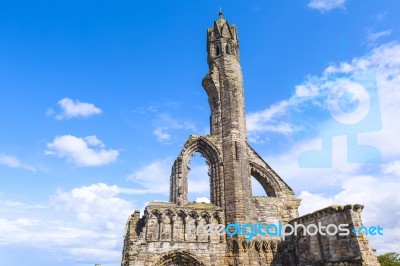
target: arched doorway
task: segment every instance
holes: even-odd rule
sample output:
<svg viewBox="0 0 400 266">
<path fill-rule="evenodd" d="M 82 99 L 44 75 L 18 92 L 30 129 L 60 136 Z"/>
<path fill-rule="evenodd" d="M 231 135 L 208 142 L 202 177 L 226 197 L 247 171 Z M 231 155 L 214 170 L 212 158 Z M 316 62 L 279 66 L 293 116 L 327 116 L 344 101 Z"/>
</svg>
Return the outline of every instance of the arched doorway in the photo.
<svg viewBox="0 0 400 266">
<path fill-rule="evenodd" d="M 157 266 L 205 266 L 205 264 L 197 257 L 189 252 L 185 251 L 173 251 L 164 255 L 154 264 L 152 265 Z"/>
</svg>

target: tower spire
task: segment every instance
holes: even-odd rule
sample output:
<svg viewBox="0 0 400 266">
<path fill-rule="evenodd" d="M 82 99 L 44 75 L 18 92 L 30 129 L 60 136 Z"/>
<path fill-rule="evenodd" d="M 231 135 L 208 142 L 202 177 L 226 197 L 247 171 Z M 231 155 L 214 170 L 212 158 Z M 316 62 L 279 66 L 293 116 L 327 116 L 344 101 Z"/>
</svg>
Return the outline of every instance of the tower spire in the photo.
<svg viewBox="0 0 400 266">
<path fill-rule="evenodd" d="M 219 13 L 219 17 L 222 18 L 223 18 L 223 14 L 222 9 L 220 6 Z"/>
</svg>

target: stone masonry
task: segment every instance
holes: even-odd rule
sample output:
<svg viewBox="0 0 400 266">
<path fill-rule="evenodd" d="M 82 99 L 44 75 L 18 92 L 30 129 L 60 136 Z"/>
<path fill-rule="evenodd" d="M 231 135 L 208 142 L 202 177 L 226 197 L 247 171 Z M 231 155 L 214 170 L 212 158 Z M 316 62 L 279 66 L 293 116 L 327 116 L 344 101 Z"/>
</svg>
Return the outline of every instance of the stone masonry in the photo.
<svg viewBox="0 0 400 266">
<path fill-rule="evenodd" d="M 220 11 L 219 18 L 207 32 L 207 47 L 209 71 L 202 81 L 203 86 L 207 94 L 211 111 L 210 122 L 210 135 L 200 136 L 190 136 L 184 145 L 183 149 L 173 164 L 170 179 L 170 195 L 169 202 L 152 202 L 145 208 L 144 215 L 140 218 L 140 211 L 135 211 L 127 221 L 121 266 L 141 265 L 145 266 L 200 265 L 214 266 L 255 265 L 280 265 L 284 266 L 309 265 L 378 265 L 374 251 L 368 245 L 365 235 L 358 236 L 352 233 L 346 236 L 302 235 L 288 237 L 284 240 L 279 236 L 255 236 L 248 242 L 244 236 L 212 235 L 207 237 L 201 229 L 197 234 L 188 232 L 188 224 L 199 226 L 236 223 L 259 223 L 264 225 L 281 222 L 285 224 L 298 222 L 307 225 L 311 223 L 335 224 L 348 223 L 352 229 L 362 226 L 360 214 L 363 207 L 359 205 L 333 206 L 298 218 L 298 209 L 300 202 L 296 197 L 294 192 L 281 178 L 248 144 L 242 75 L 239 54 L 239 44 L 236 26 L 230 25 Z M 188 163 L 196 151 L 204 156 L 209 167 L 210 193 L 210 203 L 188 203 Z M 255 178 L 265 190 L 266 196 L 253 197 L 251 191 L 251 175 Z"/>
</svg>

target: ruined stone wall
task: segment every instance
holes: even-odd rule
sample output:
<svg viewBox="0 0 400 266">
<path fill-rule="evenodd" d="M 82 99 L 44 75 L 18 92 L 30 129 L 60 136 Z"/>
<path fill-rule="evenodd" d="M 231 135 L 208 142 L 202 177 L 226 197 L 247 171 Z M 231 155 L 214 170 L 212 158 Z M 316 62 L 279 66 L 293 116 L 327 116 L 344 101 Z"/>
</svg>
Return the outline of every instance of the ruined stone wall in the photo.
<svg viewBox="0 0 400 266">
<path fill-rule="evenodd" d="M 136 210 L 127 221 L 122 262 L 122 266 L 180 266 L 184 265 L 201 266 L 241 266 L 254 265 L 277 266 L 359 265 L 370 266 L 378 265 L 374 251 L 369 247 L 366 237 L 352 234 L 345 236 L 302 235 L 289 237 L 284 241 L 278 236 L 255 236 L 249 241 L 243 236 L 206 236 L 203 231 L 190 233 L 187 225 L 193 222 L 196 227 L 208 224 L 227 224 L 236 222 L 255 224 L 260 221 L 264 225 L 282 223 L 301 223 L 305 225 L 319 222 L 323 225 L 346 223 L 351 225 L 350 230 L 361 225 L 360 214 L 363 208 L 359 205 L 334 206 L 297 218 L 300 200 L 296 198 L 295 193 L 275 171 L 248 145 L 242 73 L 239 60 L 239 44 L 236 27 L 230 25 L 220 12 L 220 19 L 214 22 L 212 28 L 207 29 L 207 46 L 209 70 L 202 83 L 207 93 L 210 106 L 210 135 L 202 136 L 190 136 L 173 165 L 170 178 L 170 202 L 152 202 L 146 208 L 143 216 Z M 209 167 L 208 177 L 210 181 L 210 203 L 188 203 L 188 164 L 194 152 L 199 152 L 204 156 Z M 265 190 L 267 197 L 251 197 L 251 175 L 255 178 Z"/>
<path fill-rule="evenodd" d="M 137 211 L 131 216 L 127 223 L 122 264 L 123 266 L 144 265 L 225 265 L 226 242 L 225 237 L 211 236 L 205 235 L 203 230 L 199 230 L 200 235 L 193 231 L 191 235 L 187 229 L 190 222 L 194 223 L 196 227 L 200 225 L 213 224 L 211 225 L 225 224 L 224 217 L 224 213 L 221 208 L 208 203 L 189 203 L 183 206 L 179 206 L 173 203 L 161 202 L 152 202 L 146 208 L 143 217 L 139 218 Z"/>
<path fill-rule="evenodd" d="M 295 223 L 307 226 L 311 224 L 326 226 L 333 223 L 337 226 L 340 224 L 348 224 L 349 235 L 332 234 L 336 230 L 332 227 L 329 227 L 331 235 L 327 233 L 324 235 L 318 233 L 314 235 L 304 235 L 303 229 L 299 227 L 297 231 L 297 235 L 293 235 L 285 240 L 286 251 L 287 256 L 291 256 L 295 265 L 324 265 L 328 266 L 339 265 L 352 265 L 375 266 L 379 265 L 374 251 L 368 245 L 367 239 L 364 234 L 359 236 L 352 232 L 353 229 L 357 229 L 362 226 L 361 219 L 362 205 L 348 205 L 344 206 L 331 206 L 307 215 L 299 217 L 288 222 L 294 226 Z"/>
<path fill-rule="evenodd" d="M 261 196 L 256 196 L 258 197 L 253 197 L 253 201 L 255 209 L 255 214 L 252 218 L 252 222 L 258 222 L 258 221 L 277 224 L 279 222 L 286 224 L 291 220 L 297 217 L 297 208 L 298 200 L 291 202 L 284 198 Z"/>
</svg>

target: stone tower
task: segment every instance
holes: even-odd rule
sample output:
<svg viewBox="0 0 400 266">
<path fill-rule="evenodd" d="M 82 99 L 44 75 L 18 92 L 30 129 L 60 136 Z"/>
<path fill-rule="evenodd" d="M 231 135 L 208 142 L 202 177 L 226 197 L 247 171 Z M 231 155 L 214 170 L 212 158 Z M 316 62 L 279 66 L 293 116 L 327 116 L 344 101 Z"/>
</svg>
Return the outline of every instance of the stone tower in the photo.
<svg viewBox="0 0 400 266">
<path fill-rule="evenodd" d="M 145 209 L 144 215 L 140 218 L 140 211 L 135 211 L 127 221 L 122 262 L 122 266 L 143 265 L 180 265 L 280 265 L 284 266 L 305 265 L 335 265 L 326 263 L 333 261 L 347 265 L 378 265 L 376 264 L 360 264 L 365 260 L 373 260 L 374 254 L 365 239 L 360 239 L 356 235 L 345 237 L 339 241 L 320 236 L 305 236 L 284 240 L 279 236 L 254 236 L 249 242 L 243 235 L 235 236 L 208 234 L 203 230 L 206 225 L 216 226 L 219 224 L 226 225 L 234 223 L 286 224 L 296 222 L 308 223 L 322 221 L 326 223 L 330 221 L 355 221 L 353 227 L 361 226 L 360 213 L 363 207 L 345 206 L 333 206 L 302 217 L 298 217 L 298 208 L 300 201 L 292 190 L 278 175 L 249 145 L 247 141 L 246 119 L 242 75 L 239 53 L 239 41 L 236 27 L 229 24 L 220 11 L 219 18 L 207 32 L 207 58 L 209 70 L 202 83 L 207 94 L 210 107 L 210 134 L 202 136 L 190 136 L 172 167 L 170 179 L 170 202 L 151 202 Z M 196 151 L 204 156 L 209 167 L 210 193 L 210 203 L 188 203 L 188 163 Z M 255 178 L 265 190 L 265 196 L 257 197 L 252 196 L 251 187 L 251 175 Z M 330 252 L 333 245 L 335 252 Z M 194 225 L 194 231 L 190 225 Z"/>
<path fill-rule="evenodd" d="M 209 70 L 202 83 L 207 94 L 211 111 L 210 120 L 210 135 L 202 136 L 191 136 L 184 146 L 183 150 L 174 164 L 171 179 L 171 186 L 170 201 L 182 206 L 187 203 L 187 165 L 194 152 L 200 152 L 206 159 L 210 167 L 210 179 L 211 203 L 224 209 L 226 222 L 230 223 L 236 221 L 240 222 L 245 221 L 249 222 L 249 218 L 254 216 L 256 211 L 251 193 L 251 176 L 253 175 L 265 190 L 266 194 L 275 200 L 279 199 L 284 207 L 282 214 L 287 220 L 298 216 L 297 209 L 300 201 L 295 198 L 292 190 L 248 144 L 247 139 L 246 121 L 242 75 L 239 54 L 239 44 L 237 31 L 234 25 L 230 26 L 228 22 L 219 12 L 219 21 L 215 21 L 213 27 L 207 30 L 207 49 Z"/>
</svg>

